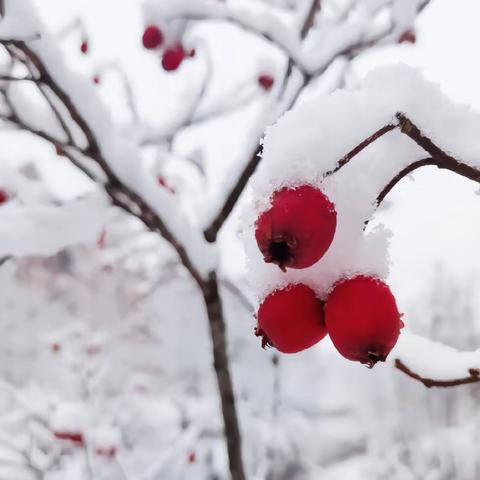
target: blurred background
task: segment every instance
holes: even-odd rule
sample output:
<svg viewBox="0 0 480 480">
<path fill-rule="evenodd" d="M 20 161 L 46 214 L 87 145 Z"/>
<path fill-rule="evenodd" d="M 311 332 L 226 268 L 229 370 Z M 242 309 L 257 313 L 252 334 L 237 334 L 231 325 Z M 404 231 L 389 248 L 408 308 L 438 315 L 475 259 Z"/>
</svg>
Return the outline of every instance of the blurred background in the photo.
<svg viewBox="0 0 480 480">
<path fill-rule="evenodd" d="M 28 254 L 5 260 L 0 268 L 0 480 L 141 480 L 220 480 L 229 478 L 207 320 L 198 290 L 179 266 L 173 251 L 158 235 L 146 231 L 139 222 L 117 210 L 90 211 L 69 247 L 40 256 Z M 242 205 L 250 200 L 247 189 L 219 236 L 220 278 L 228 330 L 229 350 L 243 439 L 246 470 L 251 480 L 387 480 L 472 480 L 480 478 L 478 385 L 464 386 L 453 389 L 428 389 L 385 364 L 370 370 L 339 357 L 327 340 L 296 356 L 280 356 L 272 349 L 263 351 L 253 334 L 255 299 L 249 288 L 241 235 Z M 203 21 L 188 29 L 184 42 L 196 52 L 171 73 L 163 71 L 160 54 L 142 47 L 142 33 L 153 17 L 150 9 L 137 0 L 35 0 L 34 4 L 48 30 L 55 34 L 69 67 L 91 81 L 118 126 L 127 132 L 133 117 L 144 121 L 142 160 L 190 219 L 208 219 L 257 128 L 270 97 L 270 90 L 258 83 L 259 74 L 267 73 L 276 81 L 287 62 L 279 49 L 228 22 Z M 475 349 L 480 343 L 479 288 L 480 201 L 478 185 L 429 166 L 404 179 L 379 210 L 369 228 L 382 223 L 392 230 L 390 284 L 411 331 L 462 349 Z M 354 88 L 370 70 L 382 65 L 400 62 L 416 65 L 453 99 L 480 109 L 479 7 L 478 0 L 432 0 L 415 21 L 415 41 L 377 47 L 357 56 L 345 71 L 341 87 Z M 0 133 L 0 182 L 10 198 L 0 208 L 0 230 L 7 241 L 15 223 L 13 212 L 22 206 L 66 202 L 94 191 L 93 185 L 50 145 L 25 133 L 2 129 Z M 249 1 L 251 8 L 277 9 L 286 16 L 305 11 L 306 1 Z M 201 92 L 205 119 L 176 130 L 178 122 Z M 155 141 L 156 131 L 176 131 L 166 146 Z M 314 94 L 328 89 L 319 81 L 305 95 Z M 81 42 L 88 41 L 88 54 L 81 53 Z M 347 2 L 336 2 L 348 10 Z"/>
</svg>

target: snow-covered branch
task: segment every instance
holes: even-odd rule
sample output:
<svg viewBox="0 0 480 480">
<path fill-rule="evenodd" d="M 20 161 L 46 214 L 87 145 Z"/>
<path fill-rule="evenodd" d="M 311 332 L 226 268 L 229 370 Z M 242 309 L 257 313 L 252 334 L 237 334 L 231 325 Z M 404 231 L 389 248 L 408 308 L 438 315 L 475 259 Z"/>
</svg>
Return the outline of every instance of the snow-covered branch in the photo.
<svg viewBox="0 0 480 480">
<path fill-rule="evenodd" d="M 414 70 L 402 66 L 376 71 L 366 81 L 362 89 L 354 92 L 338 92 L 291 111 L 267 132 L 261 168 L 255 179 L 254 189 L 260 198 L 255 207 L 257 211 L 262 211 L 274 192 L 284 186 L 319 185 L 336 207 L 337 223 L 335 236 L 326 254 L 308 268 L 290 269 L 283 273 L 275 266 L 264 262 L 252 235 L 247 237 L 247 248 L 251 258 L 261 299 L 274 290 L 296 283 L 308 284 L 327 302 L 332 289 L 340 280 L 358 275 L 372 275 L 384 279 L 388 272 L 388 233 L 381 229 L 365 233 L 365 228 L 378 206 L 400 180 L 422 166 L 436 166 L 480 183 L 480 151 L 476 138 L 480 125 L 480 116 L 466 107 L 452 104 L 435 85 L 428 83 Z M 408 348 L 408 334 L 393 355 L 397 368 L 428 386 L 453 386 L 480 381 L 478 353 L 464 354 L 425 340 L 423 344 L 433 347 L 426 353 L 424 348 Z M 428 366 L 438 364 L 443 368 L 433 369 Z M 421 361 L 426 359 L 428 364 L 423 369 Z M 447 357 L 451 368 L 444 368 Z M 251 219 L 259 215 L 253 210 Z M 422 342 L 417 338 L 415 346 Z M 302 132 L 292 136 L 291 132 Z"/>
<path fill-rule="evenodd" d="M 391 354 L 394 361 L 395 367 L 412 378 L 422 383 L 427 387 L 451 387 L 480 382 L 480 349 L 472 352 L 461 352 L 451 347 L 434 342 L 419 336 L 404 332 L 400 337 L 398 344 Z"/>
<path fill-rule="evenodd" d="M 67 135 L 67 143 L 63 144 L 49 133 L 33 128 L 26 128 L 32 133 L 62 148 L 67 154 L 70 147 L 80 150 L 84 156 L 94 161 L 101 170 L 105 178 L 105 189 L 110 196 L 114 204 L 136 216 L 151 229 L 160 233 L 176 250 L 182 262 L 196 280 L 201 284 L 202 278 L 215 266 L 215 258 L 200 233 L 191 228 L 186 220 L 172 214 L 171 199 L 156 186 L 155 179 L 147 179 L 144 171 L 132 166 L 141 164 L 138 147 L 116 131 L 108 115 L 99 102 L 87 105 L 82 99 L 92 95 L 92 89 L 81 79 L 68 72 L 54 43 L 49 38 L 47 33 L 43 33 L 42 39 L 28 43 L 22 41 L 0 40 L 4 45 L 22 54 L 25 66 L 30 70 L 32 77 L 41 79 L 40 85 L 47 87 L 69 114 L 70 119 L 62 119 L 59 111 L 53 110 L 63 129 L 68 132 L 67 122 L 73 120 L 84 136 L 83 144 L 73 144 L 71 135 Z M 11 111 L 4 119 L 25 128 L 25 124 L 15 112 Z M 4 22 L 9 26 L 9 15 L 10 9 Z M 30 20 L 40 29 L 35 20 Z"/>
</svg>

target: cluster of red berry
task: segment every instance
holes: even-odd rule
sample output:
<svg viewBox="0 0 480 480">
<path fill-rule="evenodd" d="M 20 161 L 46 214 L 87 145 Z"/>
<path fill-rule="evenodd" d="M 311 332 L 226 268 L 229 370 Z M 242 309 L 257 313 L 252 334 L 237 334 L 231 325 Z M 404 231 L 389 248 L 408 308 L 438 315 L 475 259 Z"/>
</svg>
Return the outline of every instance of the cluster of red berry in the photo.
<svg viewBox="0 0 480 480">
<path fill-rule="evenodd" d="M 161 64 L 165 71 L 173 71 L 177 70 L 185 59 L 195 56 L 195 48 L 187 51 L 182 43 L 178 42 L 163 49 Z M 155 50 L 161 48 L 164 44 L 164 35 L 159 27 L 155 25 L 148 25 L 145 29 L 143 34 L 142 41 L 144 48 L 151 50 Z"/>
<path fill-rule="evenodd" d="M 178 69 L 184 60 L 195 56 L 195 49 L 187 50 L 181 42 L 177 42 L 163 49 L 162 58 L 162 66 L 165 71 L 174 71 Z M 142 38 L 142 42 L 145 49 L 150 50 L 156 50 L 162 48 L 164 46 L 165 40 L 162 30 L 156 25 L 148 25 L 145 29 Z M 274 80 L 273 76 L 267 73 L 260 73 L 257 78 L 257 81 L 260 88 L 266 91 L 270 91 L 274 84 Z"/>
<path fill-rule="evenodd" d="M 270 345 L 285 353 L 296 353 L 312 346 L 324 338 L 328 333 L 339 353 L 348 359 L 373 367 L 377 361 L 384 361 L 396 343 L 403 324 L 393 294 L 385 283 L 373 276 L 359 275 L 352 278 L 342 278 L 336 283 L 325 301 L 321 300 L 309 286 L 297 283 L 275 291 L 264 299 L 258 310 L 255 334 L 262 337 L 262 347 Z M 322 258 L 329 248 L 335 235 L 337 220 L 335 206 L 322 191 L 309 185 L 303 185 L 296 188 L 284 188 L 273 194 L 271 201 L 271 207 L 260 215 L 255 224 L 255 235 L 258 246 L 266 262 L 277 264 L 283 272 L 288 268 L 301 269 L 309 267 Z"/>
</svg>

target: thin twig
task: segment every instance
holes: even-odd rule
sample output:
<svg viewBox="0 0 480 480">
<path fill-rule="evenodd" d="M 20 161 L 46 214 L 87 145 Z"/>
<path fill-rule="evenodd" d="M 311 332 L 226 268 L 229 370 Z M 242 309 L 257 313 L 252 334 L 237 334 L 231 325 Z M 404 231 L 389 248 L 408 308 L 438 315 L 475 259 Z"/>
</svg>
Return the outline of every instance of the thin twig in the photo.
<svg viewBox="0 0 480 480">
<path fill-rule="evenodd" d="M 424 166 L 432 166 L 436 165 L 436 161 L 432 158 L 426 158 L 414 162 L 406 167 L 395 176 L 383 189 L 377 197 L 376 201 L 376 205 L 380 205 L 388 194 L 403 178 L 407 176 L 415 170 Z"/>
<path fill-rule="evenodd" d="M 78 126 L 85 136 L 88 146 L 83 153 L 88 156 L 98 164 L 108 179 L 107 192 L 111 197 L 114 204 L 126 205 L 125 201 L 130 202 L 138 208 L 137 216 L 148 228 L 161 234 L 172 246 L 180 257 L 182 263 L 203 290 L 204 280 L 192 262 L 185 248 L 169 229 L 163 221 L 141 196 L 123 184 L 110 167 L 102 152 L 95 134 L 88 123 L 83 117 L 70 97 L 60 86 L 52 76 L 36 53 L 22 41 L 11 41 L 11 45 L 23 52 L 38 72 L 44 82 L 65 107 L 72 119 Z M 57 140 L 44 132 L 37 132 L 39 136 L 57 145 Z"/>
<path fill-rule="evenodd" d="M 423 383 L 427 388 L 436 387 L 451 387 L 469 384 L 476 383 L 480 381 L 480 369 L 472 369 L 474 368 L 468 370 L 468 376 L 461 378 L 449 380 L 438 380 L 426 377 L 423 377 L 409 369 L 400 359 L 395 359 L 395 367 L 410 377 Z"/>
<path fill-rule="evenodd" d="M 20 82 L 23 81 L 38 83 L 42 81 L 40 78 L 36 78 L 32 76 L 18 77 L 6 75 L 0 75 L 0 81 Z"/>
<path fill-rule="evenodd" d="M 301 31 L 301 40 L 305 39 L 310 31 L 314 25 L 316 15 L 319 10 L 320 12 L 321 4 L 321 0 L 312 0 L 311 6 L 309 10 Z"/>
<path fill-rule="evenodd" d="M 358 144 L 354 148 L 338 161 L 336 166 L 331 170 L 324 173 L 324 177 L 330 176 L 338 171 L 343 167 L 353 158 L 371 144 L 387 133 L 398 127 L 397 125 L 389 124 L 383 127 L 382 127 Z"/>
</svg>

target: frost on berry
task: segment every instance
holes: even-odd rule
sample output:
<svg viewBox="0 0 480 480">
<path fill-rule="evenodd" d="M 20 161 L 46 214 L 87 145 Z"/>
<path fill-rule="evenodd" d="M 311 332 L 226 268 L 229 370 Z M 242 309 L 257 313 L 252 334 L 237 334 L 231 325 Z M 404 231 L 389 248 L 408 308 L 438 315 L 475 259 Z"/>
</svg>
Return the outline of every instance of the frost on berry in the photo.
<svg viewBox="0 0 480 480">
<path fill-rule="evenodd" d="M 280 290 L 275 291 L 266 297 L 259 307 L 257 315 L 257 325 L 254 335 L 262 337 L 262 347 L 271 346 L 284 353 L 295 353 L 307 349 L 321 340 L 326 334 L 323 309 L 322 303 L 311 288 L 302 284 L 295 284 Z"/>
<path fill-rule="evenodd" d="M 340 282 L 334 288 L 327 300 L 325 311 L 325 320 L 329 335 L 338 352 L 349 360 L 358 361 L 371 368 L 379 361 L 385 361 L 388 355 L 397 342 L 403 324 L 395 299 L 388 286 L 377 278 L 360 275 Z"/>
<path fill-rule="evenodd" d="M 150 25 L 145 28 L 142 38 L 142 42 L 145 49 L 155 49 L 161 46 L 163 42 L 164 38 L 162 31 L 155 25 Z"/>
<path fill-rule="evenodd" d="M 318 261 L 326 252 L 334 238 L 336 226 L 336 214 L 335 207 L 321 191 L 309 185 L 305 185 L 295 188 L 285 188 L 278 191 L 273 195 L 270 208 L 259 216 L 255 226 L 255 237 L 259 248 L 263 255 L 265 262 L 277 264 L 284 272 L 286 267 L 299 269 L 309 267 Z"/>
</svg>

